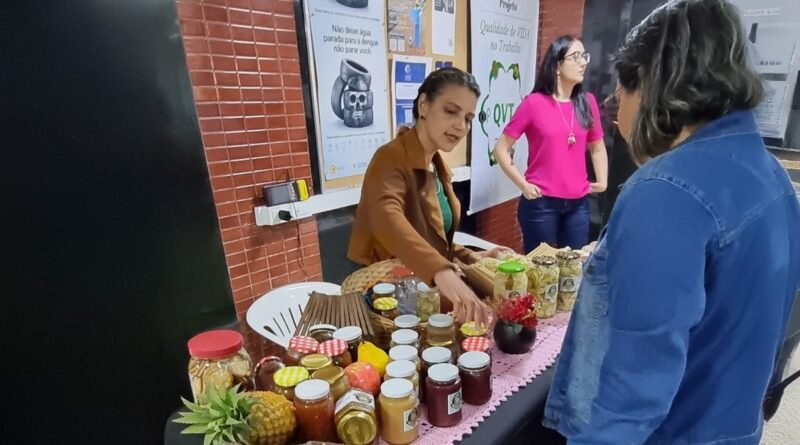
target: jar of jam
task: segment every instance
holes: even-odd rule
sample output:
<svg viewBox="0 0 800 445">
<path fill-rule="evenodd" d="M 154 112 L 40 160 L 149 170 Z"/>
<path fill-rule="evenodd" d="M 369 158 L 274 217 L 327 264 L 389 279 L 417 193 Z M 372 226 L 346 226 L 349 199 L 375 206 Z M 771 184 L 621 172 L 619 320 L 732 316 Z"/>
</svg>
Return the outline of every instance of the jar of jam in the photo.
<svg viewBox="0 0 800 445">
<path fill-rule="evenodd" d="M 331 357 L 334 365 L 343 368 L 347 367 L 352 363 L 352 359 L 348 350 L 348 345 L 344 340 L 333 339 L 325 342 L 321 343 L 319 349 L 320 353 Z"/>
<path fill-rule="evenodd" d="M 419 335 L 416 331 L 409 329 L 400 329 L 395 331 L 391 334 L 391 338 L 390 347 L 393 347 L 401 345 L 405 345 L 412 346 L 418 349 L 420 345 L 419 342 Z"/>
<path fill-rule="evenodd" d="M 330 386 L 335 401 L 338 400 L 347 393 L 351 389 L 347 377 L 345 377 L 343 369 L 337 366 L 330 366 L 316 371 L 311 375 L 312 379 L 317 379 L 326 381 Z"/>
<path fill-rule="evenodd" d="M 218 390 L 225 390 L 239 384 L 243 390 L 252 389 L 254 385 L 252 360 L 243 346 L 243 337 L 239 332 L 231 330 L 215 330 L 199 334 L 191 338 L 187 344 L 191 357 L 188 364 L 188 371 L 193 397 L 196 403 L 202 403 L 205 399 L 206 390 L 212 386 Z"/>
<path fill-rule="evenodd" d="M 358 362 L 358 347 L 363 340 L 363 333 L 361 328 L 356 326 L 349 326 L 338 329 L 334 333 L 334 339 L 338 339 L 347 342 L 352 362 Z"/>
<path fill-rule="evenodd" d="M 334 418 L 335 414 L 335 403 L 328 383 L 322 380 L 312 379 L 301 383 L 296 387 L 294 403 L 298 429 L 300 437 L 306 441 L 338 442 L 338 437 Z"/>
<path fill-rule="evenodd" d="M 307 369 L 310 374 L 316 371 L 333 365 L 333 362 L 331 358 L 323 354 L 314 353 L 316 354 L 310 354 L 306 356 L 301 359 L 300 364 L 303 368 Z"/>
<path fill-rule="evenodd" d="M 383 298 L 396 298 L 396 285 L 389 283 L 380 283 L 375 285 L 372 289 L 373 293 L 371 298 L 373 302 L 378 299 Z"/>
<path fill-rule="evenodd" d="M 431 347 L 424 350 L 422 354 L 422 363 L 420 371 L 420 381 L 422 386 L 424 387 L 427 377 L 428 369 L 435 364 L 448 363 L 452 363 L 452 354 L 451 350 L 443 347 Z M 425 392 L 424 390 L 419 393 L 424 401 L 425 396 Z"/>
<path fill-rule="evenodd" d="M 309 374 L 306 369 L 298 366 L 291 366 L 289 367 L 285 367 L 274 374 L 274 387 L 273 392 L 283 396 L 290 401 L 294 401 L 295 391 L 295 387 L 300 383 L 309 379 Z"/>
<path fill-rule="evenodd" d="M 392 445 L 408 445 L 418 437 L 417 413 L 418 401 L 414 393 L 413 383 L 404 379 L 391 379 L 381 384 L 381 394 L 379 398 L 381 434 L 383 440 Z"/>
<path fill-rule="evenodd" d="M 483 352 L 466 352 L 459 357 L 458 364 L 459 372 L 463 387 L 463 402 L 472 405 L 482 405 L 489 401 L 492 395 L 492 375 L 489 355 Z"/>
<path fill-rule="evenodd" d="M 311 337 L 301 336 L 291 338 L 284 358 L 284 363 L 288 366 L 296 366 L 300 364 L 301 359 L 307 355 L 318 352 L 319 342 Z"/>
<path fill-rule="evenodd" d="M 441 312 L 440 293 L 435 289 L 431 289 L 427 284 L 420 282 L 417 286 L 418 291 L 416 307 L 416 313 L 422 323 L 427 323 L 430 316 Z"/>
<path fill-rule="evenodd" d="M 400 345 L 394 347 L 389 350 L 389 354 L 390 362 L 405 360 L 406 361 L 410 361 L 414 363 L 417 370 L 421 370 L 421 361 L 418 354 L 418 349 L 412 346 L 406 345 Z"/>
<path fill-rule="evenodd" d="M 282 363 L 281 359 L 275 356 L 266 356 L 257 363 L 254 370 L 255 378 L 255 385 L 257 390 L 262 391 L 272 391 L 274 387 L 274 374 L 279 370 L 284 368 L 284 364 Z"/>
<path fill-rule="evenodd" d="M 455 342 L 455 328 L 453 319 L 450 315 L 442 314 L 431 315 L 428 322 L 427 337 L 427 346 L 448 346 Z"/>
<path fill-rule="evenodd" d="M 393 378 L 402 378 L 411 381 L 415 388 L 415 392 L 419 397 L 420 387 L 419 389 L 420 384 L 418 370 L 415 363 L 405 360 L 398 360 L 388 364 L 386 368 L 385 380 L 389 380 Z"/>
<path fill-rule="evenodd" d="M 465 353 L 468 352 L 481 352 L 485 353 L 491 357 L 491 342 L 488 338 L 482 337 L 470 337 L 462 341 L 462 349 Z"/>
<path fill-rule="evenodd" d="M 398 308 L 398 303 L 397 299 L 389 297 L 385 297 L 374 300 L 373 307 L 378 314 L 383 317 L 388 319 L 393 320 L 399 315 Z"/>
<path fill-rule="evenodd" d="M 462 384 L 459 375 L 459 369 L 454 365 L 448 363 L 444 364 L 437 364 L 430 367 L 425 385 L 428 420 L 432 425 L 439 427 L 451 427 L 456 425 L 462 420 Z"/>
<path fill-rule="evenodd" d="M 335 419 L 339 440 L 347 444 L 360 445 L 372 444 L 378 436 L 378 427 L 375 398 L 369 393 L 358 390 L 351 390 L 336 402 L 335 411 Z"/>
<path fill-rule="evenodd" d="M 336 326 L 329 324 L 318 324 L 310 327 L 308 335 L 316 340 L 320 343 L 333 339 L 333 333 L 337 330 Z"/>
</svg>

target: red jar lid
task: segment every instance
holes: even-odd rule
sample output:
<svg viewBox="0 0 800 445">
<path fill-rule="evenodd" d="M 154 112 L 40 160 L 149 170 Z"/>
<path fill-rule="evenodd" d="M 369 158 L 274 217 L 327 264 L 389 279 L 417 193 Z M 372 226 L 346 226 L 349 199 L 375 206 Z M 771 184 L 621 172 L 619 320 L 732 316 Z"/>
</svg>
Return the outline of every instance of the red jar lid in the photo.
<svg viewBox="0 0 800 445">
<path fill-rule="evenodd" d="M 488 350 L 490 346 L 490 340 L 484 337 L 472 337 L 465 339 L 462 343 L 462 349 L 465 351 L 477 351 L 484 352 Z"/>
<path fill-rule="evenodd" d="M 290 339 L 289 345 L 289 349 L 301 353 L 305 354 L 316 353 L 319 347 L 319 342 L 315 339 L 310 337 L 304 336 L 297 336 Z"/>
<path fill-rule="evenodd" d="M 191 356 L 200 359 L 220 359 L 232 355 L 240 350 L 243 345 L 243 337 L 239 332 L 231 330 L 214 330 L 201 333 L 195 336 L 188 341 L 188 349 Z"/>
<path fill-rule="evenodd" d="M 332 357 L 338 356 L 348 349 L 348 343 L 342 340 L 334 339 L 322 343 L 319 348 L 319 353 Z"/>
</svg>

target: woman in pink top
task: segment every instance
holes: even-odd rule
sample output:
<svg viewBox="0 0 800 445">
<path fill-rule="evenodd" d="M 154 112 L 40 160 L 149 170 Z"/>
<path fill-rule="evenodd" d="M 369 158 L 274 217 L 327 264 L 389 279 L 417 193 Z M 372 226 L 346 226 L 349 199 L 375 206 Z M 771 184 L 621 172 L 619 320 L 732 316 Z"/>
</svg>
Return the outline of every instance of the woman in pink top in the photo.
<svg viewBox="0 0 800 445">
<path fill-rule="evenodd" d="M 550 45 L 539 68 L 533 92 L 522 101 L 495 146 L 494 154 L 504 172 L 523 191 L 517 212 L 522 231 L 525 251 L 530 252 L 542 242 L 555 246 L 579 249 L 588 243 L 589 226 L 588 193 L 603 192 L 607 186 L 608 163 L 597 101 L 592 94 L 583 92 L 581 86 L 590 57 L 580 40 L 570 36 L 561 36 Z M 523 133 L 527 139 L 529 147 L 528 167 L 523 176 L 512 163 L 512 148 Z M 587 173 L 586 150 L 590 151 L 597 182 L 590 183 Z"/>
</svg>

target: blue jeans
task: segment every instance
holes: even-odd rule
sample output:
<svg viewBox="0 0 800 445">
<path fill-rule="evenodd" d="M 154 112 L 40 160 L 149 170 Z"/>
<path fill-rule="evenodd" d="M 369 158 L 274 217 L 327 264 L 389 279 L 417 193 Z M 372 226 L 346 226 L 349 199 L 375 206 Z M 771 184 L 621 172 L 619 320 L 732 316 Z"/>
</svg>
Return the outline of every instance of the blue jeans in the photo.
<svg viewBox="0 0 800 445">
<path fill-rule="evenodd" d="M 521 196 L 518 208 L 518 219 L 522 231 L 525 253 L 529 253 L 543 242 L 555 247 L 570 247 L 577 250 L 588 244 L 589 230 L 589 206 L 587 197 L 576 199 L 563 199 L 544 196 L 530 201 Z"/>
</svg>

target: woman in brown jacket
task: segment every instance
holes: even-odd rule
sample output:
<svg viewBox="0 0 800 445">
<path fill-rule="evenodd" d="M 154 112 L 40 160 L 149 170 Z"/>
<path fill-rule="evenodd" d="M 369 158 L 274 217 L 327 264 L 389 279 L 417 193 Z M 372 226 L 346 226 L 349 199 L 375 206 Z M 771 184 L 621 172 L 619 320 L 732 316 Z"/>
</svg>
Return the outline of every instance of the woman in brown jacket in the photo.
<svg viewBox="0 0 800 445">
<path fill-rule="evenodd" d="M 472 75 L 456 68 L 445 68 L 432 72 L 420 87 L 413 108 L 414 128 L 402 128 L 396 138 L 377 150 L 366 172 L 349 246 L 348 257 L 357 263 L 367 265 L 390 258 L 397 258 L 428 284 L 437 286 L 440 292 L 452 303 L 455 317 L 462 322 L 471 321 L 488 324 L 487 307 L 463 281 L 453 260 L 457 259 L 467 264 L 475 263 L 482 255 L 495 256 L 500 249 L 479 254 L 452 242 L 460 217 L 460 203 L 453 191 L 450 171 L 438 151 L 451 152 L 466 135 L 471 127 L 480 93 L 479 86 Z"/>
</svg>

